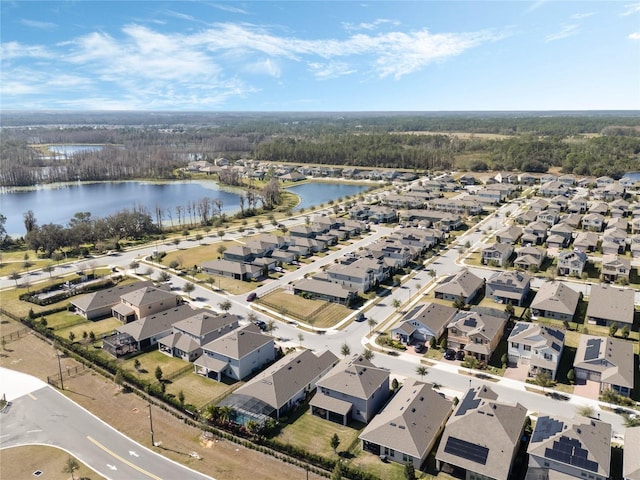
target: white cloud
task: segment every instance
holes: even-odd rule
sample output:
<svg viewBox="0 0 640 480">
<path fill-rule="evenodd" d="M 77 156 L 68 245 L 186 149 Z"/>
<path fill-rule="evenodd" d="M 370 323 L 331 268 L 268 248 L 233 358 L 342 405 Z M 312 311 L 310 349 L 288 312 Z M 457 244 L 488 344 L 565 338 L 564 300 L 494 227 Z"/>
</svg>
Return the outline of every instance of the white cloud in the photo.
<svg viewBox="0 0 640 480">
<path fill-rule="evenodd" d="M 628 35 L 628 37 L 629 39 L 634 40 L 640 40 L 640 32 L 635 32 Z"/>
<path fill-rule="evenodd" d="M 633 4 L 629 4 L 625 5 L 626 10 L 620 15 L 624 16 L 627 16 L 640 12 L 640 3 L 635 3 Z"/>
<path fill-rule="evenodd" d="M 58 25 L 54 23 L 38 21 L 26 19 L 20 19 L 20 23 L 28 27 L 44 30 L 54 30 L 58 28 Z"/>
<path fill-rule="evenodd" d="M 244 67 L 244 71 L 253 74 L 263 75 L 267 75 L 272 77 L 279 78 L 282 74 L 280 67 L 277 62 L 268 58 L 266 59 L 254 62 L 248 64 Z"/>
<path fill-rule="evenodd" d="M 530 13 L 536 10 L 546 3 L 547 3 L 548 0 L 538 0 L 534 2 L 523 12 L 526 14 Z"/>
<path fill-rule="evenodd" d="M 7 42 L 0 45 L 0 57 L 3 62 L 13 59 L 22 58 L 40 58 L 44 59 L 49 58 L 54 58 L 55 54 L 43 46 L 35 46 L 25 45 L 18 42 Z"/>
<path fill-rule="evenodd" d="M 383 25 L 388 25 L 399 26 L 400 22 L 396 20 L 386 19 L 377 19 L 372 22 L 368 23 L 365 22 L 356 24 L 347 22 L 343 22 L 343 27 L 348 31 L 358 31 L 365 30 L 370 31 L 375 30 L 379 27 Z"/>
<path fill-rule="evenodd" d="M 550 42 L 555 41 L 569 37 L 575 35 L 579 32 L 579 26 L 575 24 L 569 25 L 564 25 L 560 31 L 555 33 L 550 34 L 545 37 L 545 42 L 549 43 Z"/>
<path fill-rule="evenodd" d="M 212 3 L 209 4 L 209 5 L 219 10 L 231 13 L 247 14 L 249 13 L 245 10 L 237 7 L 224 4 Z"/>
<path fill-rule="evenodd" d="M 357 70 L 344 62 L 331 62 L 327 63 L 311 62 L 307 64 L 309 69 L 318 80 L 326 80 L 336 78 L 355 73 Z"/>
<path fill-rule="evenodd" d="M 571 19 L 578 20 L 590 17 L 596 14 L 594 13 L 596 12 L 589 12 L 587 13 L 577 13 L 570 16 Z"/>
</svg>

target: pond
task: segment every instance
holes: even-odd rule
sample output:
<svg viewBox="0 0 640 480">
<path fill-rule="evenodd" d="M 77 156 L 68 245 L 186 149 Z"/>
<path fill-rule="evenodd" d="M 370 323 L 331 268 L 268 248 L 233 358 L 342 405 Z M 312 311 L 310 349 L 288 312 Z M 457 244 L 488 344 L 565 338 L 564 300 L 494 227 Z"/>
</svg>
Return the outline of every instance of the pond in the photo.
<svg viewBox="0 0 640 480">
<path fill-rule="evenodd" d="M 241 191 L 220 187 L 215 181 L 191 181 L 157 182 L 130 181 L 128 182 L 108 182 L 67 184 L 55 187 L 45 186 L 34 189 L 18 190 L 0 193 L 0 212 L 7 217 L 5 228 L 10 236 L 22 236 L 25 232 L 22 215 L 29 210 L 33 211 L 39 225 L 50 223 L 66 226 L 76 212 L 91 212 L 93 218 L 104 217 L 125 209 L 132 209 L 137 206 L 142 206 L 148 210 L 154 220 L 156 207 L 162 208 L 164 222 L 177 224 L 177 216 L 176 207 L 181 207 L 188 220 L 187 206 L 205 197 L 222 200 L 223 204 L 222 211 L 228 214 L 234 213 L 239 210 L 239 198 Z M 349 185 L 317 182 L 301 185 L 288 189 L 301 197 L 301 202 L 297 208 L 304 208 L 364 191 L 367 187 L 359 185 Z"/>
<path fill-rule="evenodd" d="M 102 150 L 104 147 L 101 145 L 51 145 L 46 148 L 50 151 L 56 155 L 65 158 L 72 156 L 75 154 L 83 152 L 89 152 Z"/>
</svg>

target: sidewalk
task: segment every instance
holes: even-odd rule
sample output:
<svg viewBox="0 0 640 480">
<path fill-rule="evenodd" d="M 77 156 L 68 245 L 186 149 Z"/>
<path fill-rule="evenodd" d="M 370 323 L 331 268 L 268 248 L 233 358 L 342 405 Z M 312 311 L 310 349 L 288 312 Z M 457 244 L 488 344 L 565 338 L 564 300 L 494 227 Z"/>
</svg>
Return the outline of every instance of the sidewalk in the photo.
<svg viewBox="0 0 640 480">
<path fill-rule="evenodd" d="M 47 385 L 46 383 L 36 378 L 26 374 L 5 368 L 0 367 L 0 398 L 3 394 L 8 402 L 37 390 Z"/>
</svg>

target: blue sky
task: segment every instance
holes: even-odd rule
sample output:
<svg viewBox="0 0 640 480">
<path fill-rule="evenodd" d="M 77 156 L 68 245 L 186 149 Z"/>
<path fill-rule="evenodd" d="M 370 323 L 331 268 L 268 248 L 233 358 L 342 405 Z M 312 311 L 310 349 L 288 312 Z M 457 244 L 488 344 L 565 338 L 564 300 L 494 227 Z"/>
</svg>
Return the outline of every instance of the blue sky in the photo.
<svg viewBox="0 0 640 480">
<path fill-rule="evenodd" d="M 627 1 L 392 1 L 211 2 L 189 1 L 19 1 L 1 0 L 0 108 L 16 110 L 209 110 L 232 111 L 384 111 L 640 109 L 640 3 Z"/>
</svg>

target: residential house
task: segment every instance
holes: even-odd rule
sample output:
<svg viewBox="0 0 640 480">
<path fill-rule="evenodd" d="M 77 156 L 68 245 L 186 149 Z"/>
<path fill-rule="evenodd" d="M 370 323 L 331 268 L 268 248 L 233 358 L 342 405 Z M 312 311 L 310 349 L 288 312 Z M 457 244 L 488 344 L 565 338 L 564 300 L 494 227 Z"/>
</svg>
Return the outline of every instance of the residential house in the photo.
<svg viewBox="0 0 640 480">
<path fill-rule="evenodd" d="M 517 271 L 505 271 L 494 274 L 486 283 L 486 297 L 492 298 L 499 303 L 510 303 L 514 305 L 521 306 L 525 301 L 529 293 L 531 277 L 527 272 Z"/>
<path fill-rule="evenodd" d="M 261 369 L 267 364 L 275 360 L 275 352 L 274 337 L 263 334 L 258 326 L 251 324 L 232 331 L 202 346 L 203 355 L 194 362 L 195 372 L 206 377 L 222 382 L 223 375 L 234 380 L 241 380 Z"/>
<path fill-rule="evenodd" d="M 348 289 L 363 293 L 368 291 L 384 278 L 384 266 L 380 263 L 366 259 L 353 257 L 351 260 L 344 263 L 335 264 L 331 265 L 325 270 L 326 278 L 330 282 L 338 284 Z"/>
<path fill-rule="evenodd" d="M 563 251 L 558 254 L 557 265 L 557 274 L 563 276 L 568 276 L 581 277 L 588 260 L 586 253 L 575 249 L 572 251 Z"/>
<path fill-rule="evenodd" d="M 471 355 L 480 361 L 488 362 L 503 336 L 508 314 L 495 309 L 477 309 L 470 311 L 461 311 L 457 313 L 447 326 L 447 343 L 449 348 L 465 351 L 466 355 Z"/>
<path fill-rule="evenodd" d="M 561 248 L 568 247 L 573 237 L 574 227 L 571 226 L 563 222 L 561 222 L 551 227 L 549 231 L 550 236 L 560 236 Z M 547 246 L 549 246 L 550 240 L 548 237 L 547 242 Z"/>
<path fill-rule="evenodd" d="M 574 241 L 573 246 L 575 250 L 585 253 L 588 252 L 594 252 L 597 248 L 598 243 L 599 239 L 598 235 L 594 232 L 580 232 Z"/>
<path fill-rule="evenodd" d="M 602 176 L 597 178 L 596 179 L 596 186 L 597 188 L 601 188 L 615 183 L 615 180 L 610 177 L 606 176 Z"/>
<path fill-rule="evenodd" d="M 541 245 L 546 241 L 547 234 L 549 227 L 546 223 L 537 221 L 531 223 L 524 228 L 524 233 L 521 239 L 521 243 L 524 245 L 528 244 L 533 245 Z"/>
<path fill-rule="evenodd" d="M 527 246 L 516 249 L 516 259 L 513 264 L 517 267 L 525 269 L 533 269 L 537 271 L 539 269 L 546 258 L 546 254 L 545 250 L 531 246 Z"/>
<path fill-rule="evenodd" d="M 553 174 L 547 173 L 542 175 L 541 175 L 539 179 L 540 184 L 544 184 L 548 182 L 558 181 L 558 176 L 557 176 Z"/>
<path fill-rule="evenodd" d="M 474 176 L 470 174 L 464 174 L 459 178 L 458 182 L 459 181 L 461 185 L 473 185 L 477 182 Z"/>
<path fill-rule="evenodd" d="M 307 294 L 312 298 L 340 304 L 348 306 L 357 297 L 357 292 L 342 285 L 332 282 L 319 280 L 311 278 L 297 280 L 293 284 L 293 288 L 294 294 L 299 295 Z"/>
<path fill-rule="evenodd" d="M 212 275 L 224 276 L 244 281 L 248 281 L 255 278 L 258 278 L 262 275 L 263 271 L 259 266 L 221 259 L 217 259 L 215 260 L 202 262 L 200 266 L 203 272 Z"/>
<path fill-rule="evenodd" d="M 583 214 L 575 213 L 569 213 L 561 216 L 560 223 L 566 225 L 575 230 L 580 226 L 582 219 Z"/>
<path fill-rule="evenodd" d="M 566 185 L 556 180 L 544 183 L 539 188 L 538 195 L 545 197 L 552 197 L 558 195 L 563 195 L 569 191 L 569 187 Z"/>
<path fill-rule="evenodd" d="M 581 297 L 580 293 L 574 290 L 565 283 L 553 281 L 543 283 L 531 304 L 532 315 L 564 321 L 572 321 Z"/>
<path fill-rule="evenodd" d="M 583 213 L 587 212 L 588 208 L 588 200 L 584 197 L 578 197 L 570 200 L 567 209 L 569 212 L 576 213 Z"/>
<path fill-rule="evenodd" d="M 601 214 L 597 213 L 588 213 L 583 216 L 582 221 L 582 229 L 596 232 L 600 232 L 603 230 L 605 217 Z"/>
<path fill-rule="evenodd" d="M 604 255 L 602 259 L 601 268 L 602 268 L 601 273 L 603 281 L 610 282 L 623 281 L 628 283 L 630 277 L 631 265 L 631 261 L 628 259 L 615 254 L 611 255 Z"/>
<path fill-rule="evenodd" d="M 559 216 L 558 212 L 554 210 L 546 210 L 539 213 L 536 217 L 536 221 L 546 223 L 550 227 L 554 226 L 558 222 Z"/>
<path fill-rule="evenodd" d="M 388 370 L 377 367 L 369 360 L 360 355 L 356 355 L 350 358 L 345 358 L 317 383 L 317 390 L 310 402 L 311 413 L 346 426 L 351 420 L 367 423 L 378 413 L 390 396 L 389 379 L 390 374 Z"/>
<path fill-rule="evenodd" d="M 556 213 L 561 212 L 567 210 L 568 206 L 568 200 L 565 193 L 565 195 L 558 195 L 551 198 L 548 209 L 551 211 L 555 211 Z"/>
<path fill-rule="evenodd" d="M 558 179 L 559 182 L 564 184 L 570 187 L 574 186 L 576 182 L 576 178 L 575 175 L 571 174 L 567 174 L 560 176 Z"/>
<path fill-rule="evenodd" d="M 631 232 L 634 234 L 639 234 L 640 232 L 640 217 L 636 217 L 638 218 L 633 219 L 631 223 Z"/>
<path fill-rule="evenodd" d="M 454 301 L 460 298 L 466 303 L 470 303 L 481 291 L 484 285 L 484 279 L 477 276 L 465 268 L 456 274 L 446 279 L 434 289 L 435 298 Z"/>
<path fill-rule="evenodd" d="M 481 386 L 469 390 L 458 404 L 446 425 L 436 455 L 436 468 L 457 478 L 507 480 L 511 478 L 512 465 L 519 447 L 527 413 L 527 409 L 520 404 L 509 404 L 497 401 L 497 394 L 487 386 Z"/>
<path fill-rule="evenodd" d="M 507 340 L 508 350 L 508 359 L 510 364 L 518 366 L 528 366 L 528 377 L 534 377 L 539 373 L 547 373 L 550 378 L 555 380 L 561 356 L 564 348 L 565 334 L 563 330 L 534 323 L 524 322 L 516 322 Z"/>
<path fill-rule="evenodd" d="M 631 237 L 630 242 L 630 252 L 633 259 L 636 260 L 640 259 L 640 234 L 636 234 Z"/>
<path fill-rule="evenodd" d="M 615 228 L 606 229 L 602 236 L 601 250 L 604 255 L 623 253 L 625 252 L 627 235 L 626 230 L 622 230 Z"/>
<path fill-rule="evenodd" d="M 128 323 L 116 328 L 116 332 L 120 335 L 119 341 L 123 341 L 124 337 L 130 345 L 134 347 L 131 351 L 139 351 L 146 350 L 156 345 L 159 340 L 171 334 L 172 330 L 174 324 L 201 312 L 204 310 L 193 310 L 187 303 L 182 305 L 156 313 Z M 117 349 L 109 352 L 117 356 L 121 353 L 126 353 Z"/>
<path fill-rule="evenodd" d="M 527 173 L 523 173 L 519 175 L 519 183 L 525 185 L 532 185 L 536 182 L 536 178 L 534 175 Z"/>
<path fill-rule="evenodd" d="M 496 265 L 504 267 L 509 262 L 514 250 L 512 245 L 508 243 L 495 243 L 489 245 L 482 249 L 481 256 L 482 254 L 482 263 L 486 265 Z"/>
<path fill-rule="evenodd" d="M 222 315 L 213 315 L 211 312 L 201 311 L 194 315 L 183 320 L 177 322 L 172 325 L 172 333 L 158 340 L 159 350 L 169 356 L 177 357 L 189 362 L 192 362 L 202 355 L 202 346 L 239 327 L 238 316 L 226 313 Z"/>
<path fill-rule="evenodd" d="M 536 199 L 530 201 L 528 204 L 529 208 L 537 214 L 545 210 L 546 210 L 549 205 L 549 201 L 546 200 L 541 198 L 534 198 Z"/>
<path fill-rule="evenodd" d="M 458 310 L 453 307 L 436 303 L 427 302 L 416 306 L 402 317 L 402 318 L 390 331 L 392 338 L 396 339 L 402 343 L 408 345 L 414 344 L 428 345 L 431 339 L 434 338 L 436 342 L 440 340 L 450 322 L 454 317 Z"/>
<path fill-rule="evenodd" d="M 536 221 L 537 214 L 538 213 L 532 210 L 528 210 L 516 216 L 514 220 L 517 224 L 522 225 L 527 225 Z"/>
<path fill-rule="evenodd" d="M 588 211 L 590 213 L 596 213 L 605 216 L 608 214 L 609 208 L 609 204 L 605 202 L 594 202 L 590 207 Z"/>
<path fill-rule="evenodd" d="M 78 296 L 71 299 L 70 303 L 73 307 L 75 312 L 88 320 L 95 320 L 112 315 L 112 308 L 119 303 L 122 295 L 153 285 L 153 281 L 140 281 L 128 284 L 118 285 L 113 287 L 99 290 L 94 292 Z"/>
<path fill-rule="evenodd" d="M 582 479 L 609 480 L 610 474 L 612 428 L 610 424 L 597 420 L 578 416 L 572 420 L 556 416 L 545 416 L 538 417 L 527 451 L 529 459 L 526 480 L 551 479 L 568 479 L 573 478 Z"/>
<path fill-rule="evenodd" d="M 246 426 L 249 421 L 254 421 L 262 424 L 269 417 L 279 420 L 284 415 L 296 409 L 316 388 L 317 382 L 322 378 L 338 363 L 339 359 L 330 350 L 317 354 L 311 350 L 305 349 L 286 355 L 275 363 L 259 373 L 220 402 L 219 407 L 229 407 L 234 411 L 232 421 Z"/>
<path fill-rule="evenodd" d="M 511 225 L 498 231 L 495 235 L 498 243 L 504 243 L 515 244 L 523 233 L 523 229 L 520 227 L 515 225 Z"/>
<path fill-rule="evenodd" d="M 640 457 L 637 453 L 640 448 L 640 426 L 628 427 L 625 429 L 624 442 L 625 447 L 623 453 L 623 480 L 640 480 Z"/>
<path fill-rule="evenodd" d="M 604 284 L 594 284 L 591 287 L 586 315 L 587 323 L 608 326 L 616 322 L 621 329 L 625 324 L 631 329 L 634 317 L 634 290 L 626 288 L 619 288 Z"/>
<path fill-rule="evenodd" d="M 621 216 L 615 217 L 613 215 L 613 209 L 612 212 L 612 218 L 607 221 L 606 224 L 607 229 L 605 231 L 612 229 L 620 230 L 626 234 L 629 226 L 629 222 Z"/>
<path fill-rule="evenodd" d="M 582 334 L 580 338 L 573 365 L 577 381 L 594 381 L 600 384 L 600 392 L 607 390 L 612 390 L 620 395 L 629 397 L 634 386 L 634 359 L 633 344 L 625 340 L 611 337 L 601 337 Z"/>
<path fill-rule="evenodd" d="M 359 436 L 362 443 L 362 450 L 370 452 L 379 457 L 405 465 L 410 462 L 416 470 L 420 470 L 425 461 L 427 456 L 438 440 L 453 409 L 453 402 L 444 397 L 444 395 L 434 390 L 433 385 L 409 378 L 379 414 L 375 416 Z"/>
<path fill-rule="evenodd" d="M 182 301 L 182 297 L 170 291 L 170 287 L 164 284 L 159 287 L 151 286 L 146 286 L 123 294 L 120 298 L 120 302 L 112 307 L 112 316 L 123 323 L 127 323 L 178 306 Z"/>
</svg>

